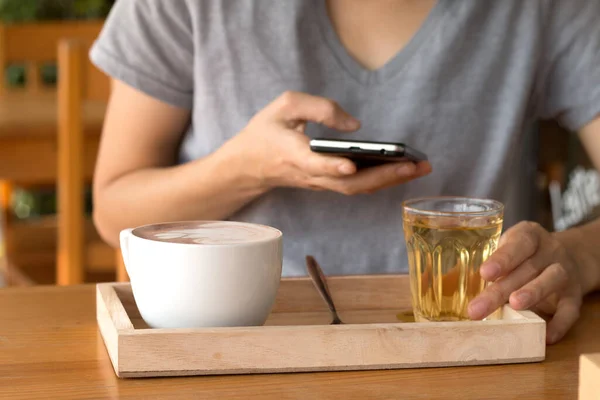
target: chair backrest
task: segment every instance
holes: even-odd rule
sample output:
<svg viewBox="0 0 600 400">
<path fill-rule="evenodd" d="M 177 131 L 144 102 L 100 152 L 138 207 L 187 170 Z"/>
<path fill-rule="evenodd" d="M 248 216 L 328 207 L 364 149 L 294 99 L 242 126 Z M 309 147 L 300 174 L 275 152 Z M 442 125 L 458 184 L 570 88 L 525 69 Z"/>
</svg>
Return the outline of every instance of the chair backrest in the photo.
<svg viewBox="0 0 600 400">
<path fill-rule="evenodd" d="M 76 284 L 84 282 L 84 266 L 86 262 L 86 240 L 85 236 L 84 191 L 85 182 L 84 175 L 84 127 L 82 115 L 84 101 L 108 101 L 110 86 L 109 78 L 94 67 L 88 58 L 88 53 L 93 41 L 79 38 L 60 40 L 58 47 L 58 180 L 58 229 L 57 284 L 62 285 Z M 126 280 L 120 252 L 116 251 L 111 264 L 117 267 L 118 280 Z"/>
<path fill-rule="evenodd" d="M 0 25 L 0 95 L 6 90 L 4 76 L 7 67 L 12 64 L 20 64 L 25 66 L 26 76 L 26 89 L 34 93 L 44 89 L 41 83 L 41 66 L 45 63 L 52 63 L 56 61 L 56 49 L 60 40 L 64 38 L 80 38 L 86 40 L 92 40 L 97 37 L 104 23 L 103 19 L 90 21 L 70 21 Z"/>
</svg>

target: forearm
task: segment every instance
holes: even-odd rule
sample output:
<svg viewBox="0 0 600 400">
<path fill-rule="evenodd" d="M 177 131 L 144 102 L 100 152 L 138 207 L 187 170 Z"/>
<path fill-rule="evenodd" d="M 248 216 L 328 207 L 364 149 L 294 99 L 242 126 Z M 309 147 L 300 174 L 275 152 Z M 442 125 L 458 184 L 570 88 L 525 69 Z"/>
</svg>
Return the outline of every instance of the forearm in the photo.
<svg viewBox="0 0 600 400">
<path fill-rule="evenodd" d="M 578 267 L 583 287 L 584 294 L 600 290 L 600 219 L 583 226 L 556 233 L 555 236 L 568 250 Z"/>
<path fill-rule="evenodd" d="M 186 220 L 219 220 L 227 218 L 248 203 L 265 192 L 251 177 L 244 175 L 242 161 L 234 156 L 217 152 L 209 156 L 186 164 L 165 168 L 157 168 L 141 169 L 125 175 L 103 186 L 95 189 L 94 198 L 95 202 L 94 219 L 97 227 L 103 238 L 113 246 L 118 246 L 118 235 L 121 230 L 146 224 L 169 221 Z"/>
</svg>

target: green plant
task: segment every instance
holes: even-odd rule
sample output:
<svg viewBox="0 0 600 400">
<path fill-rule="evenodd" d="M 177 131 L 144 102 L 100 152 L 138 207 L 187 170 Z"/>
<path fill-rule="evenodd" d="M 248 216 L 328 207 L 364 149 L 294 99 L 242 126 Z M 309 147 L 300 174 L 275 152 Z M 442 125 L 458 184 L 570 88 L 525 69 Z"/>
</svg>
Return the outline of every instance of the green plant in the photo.
<svg viewBox="0 0 600 400">
<path fill-rule="evenodd" d="M 115 0 L 0 0 L 0 22 L 7 23 L 15 23 L 36 21 L 81 19 L 100 18 L 106 17 Z"/>
<path fill-rule="evenodd" d="M 18 65 L 10 65 L 7 69 L 5 73 L 5 79 L 7 83 L 10 87 L 21 86 L 25 85 L 25 67 Z"/>
<path fill-rule="evenodd" d="M 15 218 L 19 219 L 31 219 L 56 214 L 57 210 L 57 204 L 56 191 L 54 187 L 47 187 L 43 188 L 29 189 L 17 188 L 14 192 L 11 201 L 10 211 Z M 84 198 L 84 212 L 86 216 L 91 216 L 93 207 L 93 198 L 91 185 L 87 185 L 82 194 Z"/>
<path fill-rule="evenodd" d="M 106 16 L 110 10 L 115 0 L 73 0 L 72 5 L 74 15 L 84 18 L 101 18 Z"/>
<path fill-rule="evenodd" d="M 26 22 L 35 20 L 37 16 L 40 5 L 40 0 L 0 0 L 0 21 L 7 23 L 22 22 Z"/>
</svg>

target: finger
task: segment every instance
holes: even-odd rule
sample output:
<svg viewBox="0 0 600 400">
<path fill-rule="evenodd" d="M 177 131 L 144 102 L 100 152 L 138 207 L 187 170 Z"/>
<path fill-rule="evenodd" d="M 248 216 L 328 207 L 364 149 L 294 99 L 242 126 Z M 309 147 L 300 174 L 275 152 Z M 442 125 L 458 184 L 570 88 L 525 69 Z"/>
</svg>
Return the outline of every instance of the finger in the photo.
<svg viewBox="0 0 600 400">
<path fill-rule="evenodd" d="M 550 294 L 561 291 L 568 283 L 569 277 L 565 269 L 559 263 L 555 263 L 544 269 L 538 277 L 526 284 L 520 289 L 511 294 L 509 300 L 510 304 L 514 309 L 519 310 L 527 309 L 537 304 L 548 297 Z"/>
<path fill-rule="evenodd" d="M 413 174 L 405 176 L 401 178 L 397 181 L 391 181 L 383 186 L 378 188 L 372 189 L 366 193 L 372 193 L 378 190 L 382 190 L 391 187 L 399 185 L 397 184 L 405 183 L 410 181 L 427 175 L 432 172 L 432 168 L 430 163 L 426 161 L 423 161 L 415 164 L 416 170 Z"/>
<path fill-rule="evenodd" d="M 354 163 L 346 158 L 333 156 L 326 156 L 313 153 L 309 153 L 299 152 L 295 162 L 297 167 L 300 169 L 311 178 L 320 177 L 341 177 L 355 174 L 356 170 L 356 167 Z"/>
<path fill-rule="evenodd" d="M 304 180 L 308 180 L 312 177 L 321 176 L 337 177 L 355 174 L 357 169 L 354 163 L 350 160 L 344 157 L 317 153 L 312 151 L 310 147 L 310 138 L 300 132 L 290 131 L 291 135 L 285 135 L 287 138 L 286 146 L 290 151 L 289 156 L 295 168 L 299 169 L 305 178 Z"/>
<path fill-rule="evenodd" d="M 535 224 L 526 222 L 520 223 L 507 231 L 502 239 L 501 244 L 497 250 L 483 263 L 480 269 L 480 274 L 482 278 L 488 281 L 495 281 L 498 277 L 507 275 L 535 253 L 538 249 L 541 238 L 541 228 Z"/>
<path fill-rule="evenodd" d="M 323 156 L 314 153 L 308 154 L 301 152 L 298 156 L 297 162 L 299 167 L 313 176 L 310 186 L 315 187 L 321 186 L 331 190 L 346 194 L 369 193 L 412 180 L 429 174 L 432 170 L 431 163 L 424 161 L 416 164 L 409 162 L 390 164 L 383 166 L 368 168 L 356 174 L 356 165 L 349 160 L 341 157 Z M 356 175 L 339 181 L 334 181 L 320 178 L 349 176 Z M 381 171 L 385 167 L 384 172 Z"/>
<path fill-rule="evenodd" d="M 371 193 L 382 188 L 406 182 L 414 178 L 417 172 L 417 168 L 415 164 L 411 162 L 403 162 L 374 167 L 363 170 L 351 176 L 333 179 L 329 178 L 316 179 L 316 183 L 334 191 L 348 195 L 363 193 Z"/>
<path fill-rule="evenodd" d="M 542 271 L 551 261 L 547 259 L 547 255 L 543 253 L 539 253 L 524 262 L 510 274 L 497 280 L 488 286 L 474 299 L 469 303 L 468 310 L 470 318 L 476 320 L 484 318 L 509 301 L 511 294 L 526 285 L 540 275 Z"/>
<path fill-rule="evenodd" d="M 356 131 L 360 126 L 360 122 L 345 111 L 333 100 L 322 97 L 310 95 L 305 93 L 288 91 L 284 93 L 277 99 L 273 102 L 272 107 L 276 118 L 285 123 L 287 127 L 295 129 L 297 125 L 308 121 L 322 124 L 330 128 L 342 131 Z"/>
<path fill-rule="evenodd" d="M 425 176 L 431 173 L 432 171 L 432 166 L 429 161 L 422 161 L 418 163 L 417 164 L 417 169 L 416 176 L 420 177 Z"/>
<path fill-rule="evenodd" d="M 559 301 L 556 312 L 554 316 L 547 326 L 547 333 L 546 340 L 548 344 L 553 344 L 562 339 L 567 332 L 574 324 L 578 320 L 580 313 L 581 302 L 575 298 L 571 297 L 565 297 Z"/>
</svg>

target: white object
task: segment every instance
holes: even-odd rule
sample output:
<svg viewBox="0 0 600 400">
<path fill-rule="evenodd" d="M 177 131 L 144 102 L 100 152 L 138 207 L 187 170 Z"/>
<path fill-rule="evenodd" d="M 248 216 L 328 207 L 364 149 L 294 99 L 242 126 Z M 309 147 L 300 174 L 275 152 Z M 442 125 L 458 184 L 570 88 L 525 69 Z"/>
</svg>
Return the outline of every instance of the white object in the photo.
<svg viewBox="0 0 600 400">
<path fill-rule="evenodd" d="M 553 224 L 556 231 L 564 230 L 561 227 L 563 215 L 562 210 L 562 195 L 560 185 L 560 183 L 556 181 L 551 181 L 549 184 L 549 190 L 551 203 L 551 207 L 553 220 Z"/>
<path fill-rule="evenodd" d="M 564 193 L 560 194 L 560 185 L 556 182 L 551 182 L 549 188 L 551 198 L 553 219 L 555 231 L 563 231 L 581 223 L 593 213 L 594 208 L 600 206 L 600 177 L 597 171 L 593 170 L 586 170 L 578 166 L 572 171 L 568 185 Z"/>
<path fill-rule="evenodd" d="M 131 280 L 133 294 L 142 317 L 151 328 L 175 328 L 255 326 L 264 324 L 272 308 L 280 282 L 282 267 L 282 233 L 276 229 L 258 225 L 233 222 L 222 222 L 222 226 L 229 225 L 270 230 L 266 236 L 258 240 L 224 242 L 220 244 L 177 243 L 147 239 L 136 235 L 136 229 L 128 229 L 121 232 L 120 242 L 126 268 Z M 218 234 L 222 234 L 222 230 L 217 229 Z"/>
</svg>

